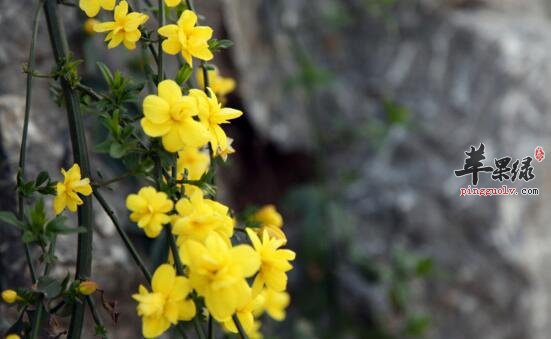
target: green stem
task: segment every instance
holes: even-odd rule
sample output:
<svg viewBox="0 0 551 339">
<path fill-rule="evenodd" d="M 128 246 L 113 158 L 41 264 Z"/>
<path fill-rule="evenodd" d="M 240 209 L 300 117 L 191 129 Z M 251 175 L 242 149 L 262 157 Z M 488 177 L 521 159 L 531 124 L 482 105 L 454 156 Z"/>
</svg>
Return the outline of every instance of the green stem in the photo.
<svg viewBox="0 0 551 339">
<path fill-rule="evenodd" d="M 163 39 L 159 39 L 158 44 L 158 82 L 161 82 L 164 78 L 164 57 L 162 47 L 162 43 Z M 165 0 L 158 0 L 158 4 L 159 26 L 161 27 L 165 25 L 165 7 L 163 1 Z"/>
<path fill-rule="evenodd" d="M 85 133 L 80 108 L 80 102 L 78 92 L 72 89 L 68 81 L 61 76 L 60 81 L 65 102 L 73 151 L 74 161 L 80 165 L 81 171 L 83 177 L 90 177 L 89 162 L 86 143 Z M 76 273 L 76 279 L 80 280 L 84 280 L 90 277 L 92 264 L 92 241 L 93 237 L 92 220 L 92 200 L 90 196 L 82 197 L 83 203 L 78 210 L 78 224 L 85 228 L 86 232 L 78 234 Z M 69 56 L 69 51 L 67 41 L 58 11 L 58 5 L 56 0 L 45 0 L 44 6 L 46 19 L 55 60 L 58 65 L 62 65 Z M 75 303 L 69 328 L 68 337 L 72 339 L 79 339 L 82 331 L 85 307 L 83 303 Z"/>
<path fill-rule="evenodd" d="M 152 278 L 151 274 L 132 243 L 128 236 L 121 226 L 114 212 L 98 190 L 97 189 L 93 191 L 93 195 L 107 214 L 113 223 L 116 229 L 135 262 L 139 267 L 147 281 L 150 282 Z"/>
<path fill-rule="evenodd" d="M 186 0 L 186 5 L 189 10 L 194 11 L 195 11 L 194 8 L 193 4 L 191 0 Z"/>
<path fill-rule="evenodd" d="M 42 7 L 42 1 L 39 1 L 35 10 L 33 18 L 33 28 L 28 63 L 28 70 L 26 82 L 26 92 L 25 111 L 19 160 L 18 179 L 18 185 L 20 180 L 25 181 L 26 158 L 27 139 L 32 97 L 32 84 L 33 78 L 32 74 L 35 66 L 35 49 L 38 33 L 40 18 L 40 14 Z M 37 281 L 36 272 L 33 263 L 29 247 L 27 243 L 23 243 L 25 255 L 33 284 Z M 18 198 L 18 219 L 22 221 L 24 213 L 24 195 L 19 191 Z"/>
<path fill-rule="evenodd" d="M 204 331 L 199 322 L 197 316 L 195 316 L 193 320 L 193 322 L 194 328 L 197 334 L 198 338 L 202 339 L 206 339 Z"/>
<path fill-rule="evenodd" d="M 50 258 L 48 259 L 51 259 L 55 252 L 56 240 L 56 238 L 54 237 L 51 242 L 48 251 L 48 255 Z M 45 264 L 44 274 L 42 275 L 46 276 L 48 275 L 52 265 L 51 266 L 51 262 L 49 262 Z"/>
<path fill-rule="evenodd" d="M 233 314 L 232 316 L 232 320 L 233 320 L 236 327 L 238 331 L 239 335 L 241 339 L 246 339 L 248 338 L 245 331 L 242 326 L 236 314 Z"/>
<path fill-rule="evenodd" d="M 210 92 L 206 89 L 211 86 L 210 85 L 209 77 L 208 72 L 208 68 L 205 62 L 203 60 L 201 63 L 202 72 L 203 72 L 204 85 L 204 89 L 203 89 L 210 98 Z"/>
<path fill-rule="evenodd" d="M 104 339 L 108 339 L 108 335 L 107 335 L 105 326 L 100 314 L 99 313 L 96 306 L 94 301 L 90 295 L 89 295 L 87 296 L 86 297 L 86 301 L 92 313 L 93 318 L 96 325 L 100 327 L 104 330 L 101 337 Z"/>
<path fill-rule="evenodd" d="M 34 316 L 32 323 L 32 327 L 31 332 L 29 337 L 30 339 L 34 339 L 38 338 L 41 327 L 40 324 L 41 324 L 42 314 L 44 310 L 43 301 L 41 297 L 39 300 L 38 307 Z"/>
<path fill-rule="evenodd" d="M 208 339 L 213 339 L 214 337 L 214 323 L 212 315 L 209 315 L 208 324 Z"/>
</svg>

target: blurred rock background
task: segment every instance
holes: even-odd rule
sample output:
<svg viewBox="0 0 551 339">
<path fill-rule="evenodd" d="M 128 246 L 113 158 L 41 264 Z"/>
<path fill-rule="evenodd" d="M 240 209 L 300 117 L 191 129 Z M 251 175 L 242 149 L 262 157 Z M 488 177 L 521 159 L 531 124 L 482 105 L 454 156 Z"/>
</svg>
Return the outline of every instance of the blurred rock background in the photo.
<svg viewBox="0 0 551 339">
<path fill-rule="evenodd" d="M 459 188 L 471 184 L 467 177 L 456 178 L 452 171 L 462 167 L 468 146 L 485 142 L 487 162 L 506 155 L 516 159 L 531 155 L 537 145 L 551 150 L 550 129 L 551 38 L 550 3 L 544 0 L 320 0 L 316 1 L 216 0 L 198 2 L 198 10 L 215 29 L 218 38 L 231 38 L 237 46 L 215 59 L 223 74 L 235 77 L 238 83 L 237 91 L 228 98 L 228 106 L 244 109 L 246 115 L 230 128 L 238 152 L 221 171 L 222 200 L 240 212 L 250 204 L 276 203 L 284 214 L 291 247 L 299 254 L 291 279 L 292 304 L 284 324 L 267 324 L 267 338 L 423 338 L 547 339 L 551 330 L 551 217 L 546 192 L 551 189 L 548 160 L 535 164 L 536 179 L 524 186 L 540 188 L 540 196 L 488 197 L 459 197 Z M 27 57 L 30 36 L 30 1 L 0 3 L 0 27 L 12 33 L 0 35 L 0 172 L 0 208 L 14 209 L 13 179 L 16 171 L 24 103 L 24 75 L 20 70 Z M 97 210 L 94 273 L 108 297 L 119 301 L 121 312 L 119 323 L 108 326 L 116 337 L 136 337 L 140 328 L 128 291 L 134 291 L 140 279 L 106 216 Z M 60 167 L 72 162 L 64 112 L 50 100 L 47 80 L 36 79 L 29 149 L 29 177 L 46 168 L 55 178 Z M 100 37 L 84 36 L 79 12 L 66 7 L 66 26 L 76 55 L 86 60 L 81 69 L 85 80 L 96 85 L 102 82 L 94 65 L 97 59 L 132 73 L 133 55 L 122 50 L 106 54 Z M 0 288 L 29 282 L 20 273 L 25 271 L 22 249 L 12 229 L 0 227 Z M 137 188 L 138 182 L 126 181 L 107 196 L 125 220 L 124 196 Z M 74 238 L 66 237 L 58 250 L 61 274 L 74 265 Z M 39 41 L 37 68 L 45 72 L 52 68 L 47 32 L 43 27 Z M 155 257 L 155 248 L 130 223 L 126 225 L 143 252 Z M 109 178 L 121 169 L 99 154 L 93 162 Z M 90 139 L 94 140 L 102 131 L 90 121 Z M 481 186 L 492 186 L 488 177 L 481 178 Z"/>
</svg>

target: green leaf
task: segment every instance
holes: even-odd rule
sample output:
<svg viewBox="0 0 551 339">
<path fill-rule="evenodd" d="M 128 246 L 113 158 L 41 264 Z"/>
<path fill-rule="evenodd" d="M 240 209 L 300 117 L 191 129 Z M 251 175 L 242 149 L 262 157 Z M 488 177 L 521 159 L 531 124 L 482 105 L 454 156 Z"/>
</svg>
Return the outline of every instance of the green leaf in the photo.
<svg viewBox="0 0 551 339">
<path fill-rule="evenodd" d="M 232 47 L 234 45 L 233 41 L 232 41 L 228 39 L 223 39 L 218 41 L 218 47 L 221 49 L 226 49 Z"/>
<path fill-rule="evenodd" d="M 112 158 L 119 159 L 123 157 L 127 152 L 126 147 L 123 145 L 115 142 L 113 143 L 112 143 L 109 150 L 109 154 Z"/>
<path fill-rule="evenodd" d="M 106 65 L 98 61 L 96 63 L 105 80 L 108 84 L 111 87 L 113 84 L 113 75 L 109 69 Z"/>
<path fill-rule="evenodd" d="M 28 197 L 32 196 L 35 190 L 35 183 L 32 181 L 28 181 L 19 185 L 18 190 L 23 196 Z"/>
<path fill-rule="evenodd" d="M 226 49 L 231 47 L 233 46 L 233 42 L 231 40 L 225 39 L 220 40 L 216 39 L 212 38 L 214 39 L 209 40 L 208 44 L 209 48 L 212 52 L 216 52 L 222 49 Z"/>
<path fill-rule="evenodd" d="M 185 63 L 179 70 L 176 77 L 175 81 L 180 85 L 181 85 L 187 81 L 191 75 L 193 71 L 192 67 Z"/>
<path fill-rule="evenodd" d="M 28 243 L 35 242 L 37 239 L 33 233 L 29 231 L 24 231 L 23 235 L 22 236 L 22 240 L 24 243 Z"/>
<path fill-rule="evenodd" d="M 46 226 L 46 233 L 51 234 L 61 234 L 61 235 L 65 234 L 82 233 L 86 232 L 86 228 L 82 227 L 70 227 L 65 224 L 67 217 L 60 215 L 51 220 Z"/>
<path fill-rule="evenodd" d="M 25 225 L 19 220 L 17 218 L 12 212 L 4 211 L 0 211 L 0 221 L 2 221 L 6 223 L 16 227 L 22 230 L 26 229 L 25 228 Z"/>
<path fill-rule="evenodd" d="M 37 234 L 41 233 L 46 222 L 46 214 L 44 206 L 44 202 L 43 199 L 39 199 L 30 211 L 30 229 L 33 233 Z"/>
<path fill-rule="evenodd" d="M 111 145 L 113 142 L 111 139 L 107 139 L 102 142 L 98 144 L 96 144 L 94 148 L 97 153 L 109 153 L 111 146 Z"/>
<path fill-rule="evenodd" d="M 40 186 L 48 180 L 49 180 L 49 176 L 48 172 L 44 171 L 41 171 L 38 175 L 36 181 L 35 179 L 35 184 L 37 187 Z"/>
<path fill-rule="evenodd" d="M 37 189 L 38 192 L 44 195 L 56 195 L 56 183 L 49 183 L 47 186 L 43 187 Z"/>
<path fill-rule="evenodd" d="M 48 298 L 52 298 L 57 296 L 62 291 L 60 283 L 56 280 L 55 279 L 48 276 L 43 276 L 38 279 L 37 284 L 37 290 L 42 293 Z"/>
</svg>

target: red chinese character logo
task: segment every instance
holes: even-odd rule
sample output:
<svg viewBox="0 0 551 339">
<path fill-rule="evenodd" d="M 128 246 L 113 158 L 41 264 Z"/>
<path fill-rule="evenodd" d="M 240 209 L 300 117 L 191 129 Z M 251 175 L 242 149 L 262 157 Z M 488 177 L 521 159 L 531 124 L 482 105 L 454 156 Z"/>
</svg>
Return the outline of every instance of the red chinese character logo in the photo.
<svg viewBox="0 0 551 339">
<path fill-rule="evenodd" d="M 545 153 L 542 147 L 541 146 L 537 146 L 535 150 L 534 156 L 537 161 L 540 162 L 545 158 Z"/>
</svg>

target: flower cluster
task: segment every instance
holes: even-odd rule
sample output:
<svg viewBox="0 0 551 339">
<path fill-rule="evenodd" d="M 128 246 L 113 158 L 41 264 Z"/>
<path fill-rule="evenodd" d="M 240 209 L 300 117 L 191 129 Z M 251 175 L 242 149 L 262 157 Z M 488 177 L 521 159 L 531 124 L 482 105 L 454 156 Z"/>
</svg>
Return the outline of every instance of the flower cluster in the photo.
<svg viewBox="0 0 551 339">
<path fill-rule="evenodd" d="M 235 80 L 221 76 L 217 68 L 205 62 L 212 60 L 220 44 L 213 36 L 212 27 L 198 25 L 198 15 L 177 0 L 164 0 L 169 15 L 175 22 L 164 24 L 153 31 L 144 26 L 149 16 L 132 10 L 125 0 L 116 3 L 105 0 L 81 0 L 80 7 L 91 17 L 97 15 L 100 9 L 114 10 L 113 21 L 94 23 L 93 30 L 97 32 L 107 32 L 108 49 L 122 45 L 132 51 L 140 40 L 153 51 L 160 72 L 151 79 L 158 87 L 143 99 L 142 106 L 143 115 L 139 120 L 142 131 L 151 139 L 151 153 L 157 152 L 154 175 L 148 176 L 157 185 L 143 187 L 135 193 L 127 196 L 126 205 L 130 212 L 129 218 L 150 238 L 157 238 L 164 230 L 171 244 L 171 250 L 166 263 L 160 264 L 153 274 L 150 288 L 140 284 L 138 292 L 132 296 L 138 302 L 137 312 L 142 318 L 142 331 L 145 338 L 158 337 L 180 321 L 188 321 L 201 314 L 207 314 L 215 320 L 227 331 L 236 333 L 240 324 L 250 338 L 260 338 L 260 318 L 264 312 L 276 320 L 283 320 L 290 298 L 287 292 L 287 272 L 292 269 L 295 252 L 283 248 L 287 241 L 282 229 L 283 219 L 271 204 L 262 208 L 254 215 L 255 223 L 240 222 L 233 215 L 229 207 L 217 201 L 214 195 L 214 166 L 219 158 L 224 160 L 235 151 L 224 127 L 243 114 L 240 110 L 225 106 L 227 95 L 235 89 Z M 182 72 L 189 69 L 189 75 L 184 80 L 179 76 L 167 80 L 162 65 L 163 52 L 179 59 Z M 64 185 L 80 194 L 89 193 L 76 186 Z M 198 88 L 194 88 L 189 78 L 194 70 Z M 201 67 L 194 68 L 194 59 L 201 60 Z M 246 239 L 234 236 L 240 231 Z M 202 305 L 206 306 L 204 312 L 198 312 Z"/>
</svg>

